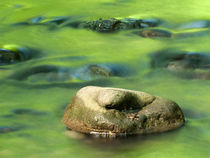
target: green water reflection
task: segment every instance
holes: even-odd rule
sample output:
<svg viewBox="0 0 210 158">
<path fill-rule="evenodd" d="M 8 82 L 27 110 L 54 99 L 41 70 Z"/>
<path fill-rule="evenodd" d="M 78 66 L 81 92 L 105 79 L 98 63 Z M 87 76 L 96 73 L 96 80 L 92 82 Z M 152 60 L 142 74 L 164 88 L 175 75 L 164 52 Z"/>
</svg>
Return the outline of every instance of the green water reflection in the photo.
<svg viewBox="0 0 210 158">
<path fill-rule="evenodd" d="M 158 157 L 165 158 L 172 157 L 189 158 L 208 157 L 210 154 L 210 101 L 209 97 L 210 93 L 210 81 L 197 79 L 187 80 L 174 75 L 164 70 L 159 70 L 155 71 L 150 68 L 150 61 L 149 54 L 167 48 L 181 49 L 189 51 L 202 52 L 210 52 L 210 36 L 207 35 L 178 38 L 164 39 L 154 39 L 142 38 L 131 33 L 131 31 L 123 31 L 111 34 L 103 34 L 83 29 L 76 29 L 65 27 L 54 30 L 39 25 L 33 26 L 12 26 L 12 24 L 24 21 L 33 17 L 42 16 L 50 17 L 55 16 L 72 16 L 77 17 L 83 20 L 94 20 L 100 18 L 124 17 L 155 18 L 161 19 L 165 21 L 165 27 L 173 33 L 182 32 L 176 28 L 181 24 L 189 21 L 210 19 L 210 14 L 209 10 L 210 4 L 209 0 L 198 1 L 194 0 L 178 0 L 174 1 L 164 0 L 157 1 L 153 0 L 148 1 L 144 0 L 139 1 L 135 0 L 91 0 L 85 1 L 47 0 L 43 1 L 39 0 L 1 0 L 0 4 L 0 45 L 11 44 L 15 44 L 40 49 L 42 53 L 42 57 L 11 65 L 1 66 L 0 73 L 0 126 L 8 126 L 18 129 L 12 132 L 0 134 L 0 157 L 5 158 L 40 158 L 49 157 L 53 158 L 68 157 L 76 158 L 85 157 L 111 157 L 122 158 L 126 157 L 135 158 L 140 157 L 149 158 Z M 184 111 L 186 118 L 186 125 L 175 131 L 161 134 L 124 139 L 105 140 L 91 138 L 86 136 L 67 132 L 65 127 L 61 122 L 64 108 L 78 89 L 87 85 L 95 85 L 117 87 L 143 91 L 156 95 L 171 99 L 177 102 Z M 75 80 L 69 80 L 53 82 L 49 82 L 37 79 L 36 83 L 30 80 L 16 80 L 10 77 L 22 70 L 37 66 L 48 65 L 71 68 L 72 67 L 79 67 L 89 64 L 99 64 L 102 63 L 109 63 L 122 64 L 131 68 L 134 72 L 132 76 L 104 78 L 89 81 Z M 43 115 L 27 113 L 23 114 L 15 114 L 14 109 L 32 109 L 38 112 L 43 112 Z"/>
</svg>

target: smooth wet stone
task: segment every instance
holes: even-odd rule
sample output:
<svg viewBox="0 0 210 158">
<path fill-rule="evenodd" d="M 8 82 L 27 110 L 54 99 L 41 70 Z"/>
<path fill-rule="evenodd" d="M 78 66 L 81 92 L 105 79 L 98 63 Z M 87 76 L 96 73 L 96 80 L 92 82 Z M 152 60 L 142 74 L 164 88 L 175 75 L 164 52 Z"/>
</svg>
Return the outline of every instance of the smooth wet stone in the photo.
<svg viewBox="0 0 210 158">
<path fill-rule="evenodd" d="M 168 38 L 172 37 L 172 33 L 168 31 L 164 30 L 156 29 L 151 29 L 147 30 L 144 30 L 137 32 L 134 33 L 136 34 L 143 37 L 148 38 L 161 38 L 163 37 Z"/>
<path fill-rule="evenodd" d="M 164 132 L 178 128 L 184 124 L 184 116 L 181 110 L 178 105 L 174 102 L 157 96 L 154 96 L 144 92 L 115 88 L 104 88 L 100 87 L 88 86 L 80 89 L 72 99 L 65 111 L 63 119 L 63 123 L 69 128 L 73 130 L 78 131 L 83 133 L 94 134 L 100 133 L 101 134 L 107 135 L 115 133 L 118 134 L 143 134 Z"/>
<path fill-rule="evenodd" d="M 159 20 L 151 19 L 137 19 L 131 18 L 119 19 L 114 18 L 110 19 L 104 19 L 106 20 L 100 19 L 95 21 L 83 22 L 73 22 L 68 24 L 68 26 L 75 28 L 85 28 L 99 32 L 113 32 L 121 30 L 136 29 L 142 28 L 153 27 L 157 26 L 160 22 Z"/>
<path fill-rule="evenodd" d="M 167 50 L 163 50 L 152 54 L 151 57 L 151 66 L 154 68 L 162 67 L 165 68 L 172 70 L 179 70 L 196 69 L 210 69 L 210 56 L 206 54 L 202 53 L 192 52 L 180 51 L 176 51 L 169 49 Z"/>
<path fill-rule="evenodd" d="M 201 20 L 199 21 L 194 21 L 184 24 L 183 23 L 180 27 L 179 25 L 179 29 L 193 29 L 206 28 L 210 27 L 210 20 Z"/>
<path fill-rule="evenodd" d="M 17 129 L 19 128 L 15 128 L 7 126 L 0 126 L 0 134 L 7 133 L 15 131 L 19 130 Z"/>
<path fill-rule="evenodd" d="M 120 65 L 114 64 L 89 64 L 75 69 L 73 73 L 73 78 L 79 79 L 82 80 L 89 80 L 96 79 L 104 77 L 122 76 L 128 76 L 132 73 L 131 72 L 130 68 Z"/>
<path fill-rule="evenodd" d="M 31 58 L 36 56 L 40 54 L 39 53 L 37 50 L 25 47 L 23 47 L 16 45 L 4 45 L 4 47 L 3 45 L 1 49 L 0 47 L 0 65 L 7 65 L 16 63 L 31 59 Z"/>
</svg>

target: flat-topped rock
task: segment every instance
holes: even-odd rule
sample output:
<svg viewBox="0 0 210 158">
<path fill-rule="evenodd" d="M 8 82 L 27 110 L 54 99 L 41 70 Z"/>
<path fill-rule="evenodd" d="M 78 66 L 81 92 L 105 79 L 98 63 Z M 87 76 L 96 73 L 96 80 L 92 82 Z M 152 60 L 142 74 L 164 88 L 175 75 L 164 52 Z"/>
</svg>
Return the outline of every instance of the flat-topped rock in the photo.
<svg viewBox="0 0 210 158">
<path fill-rule="evenodd" d="M 164 132 L 178 128 L 184 124 L 184 116 L 181 110 L 178 105 L 174 102 L 157 96 L 154 96 L 144 92 L 115 88 L 106 88 L 91 86 L 80 89 L 72 99 L 65 111 L 64 116 L 62 121 L 68 128 L 79 132 L 92 134 L 99 133 L 104 133 L 111 134 L 109 133 L 122 134 L 143 134 Z"/>
</svg>

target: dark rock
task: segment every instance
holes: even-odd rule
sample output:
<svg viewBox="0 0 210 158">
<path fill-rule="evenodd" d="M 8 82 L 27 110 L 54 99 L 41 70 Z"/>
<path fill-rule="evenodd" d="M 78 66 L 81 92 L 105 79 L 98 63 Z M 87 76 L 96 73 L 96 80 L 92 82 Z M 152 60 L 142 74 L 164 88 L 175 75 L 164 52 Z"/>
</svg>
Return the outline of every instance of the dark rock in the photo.
<svg viewBox="0 0 210 158">
<path fill-rule="evenodd" d="M 153 38 L 164 37 L 168 38 L 172 37 L 172 33 L 168 31 L 164 30 L 156 29 L 150 29 L 148 30 L 143 30 L 138 32 L 134 32 L 137 34 L 143 37 L 149 38 Z"/>
<path fill-rule="evenodd" d="M 164 67 L 171 70 L 178 70 L 195 69 L 209 69 L 210 67 L 210 56 L 207 55 L 203 53 L 189 52 L 183 51 L 179 51 L 177 52 L 173 50 L 167 49 L 169 50 L 165 50 L 157 52 L 151 55 L 152 62 L 151 63 L 152 67 L 156 68 L 157 67 Z"/>
<path fill-rule="evenodd" d="M 93 30 L 99 32 L 113 32 L 121 30 L 136 29 L 142 28 L 153 27 L 157 26 L 160 22 L 159 20 L 153 19 L 137 19 L 131 18 L 119 19 L 111 18 L 113 19 L 109 19 L 105 20 L 101 19 L 95 21 L 85 22 L 72 22 L 67 25 L 74 28 L 87 28 L 91 30 Z"/>
<path fill-rule="evenodd" d="M 16 53 L 6 49 L 0 49 L 0 65 L 4 65 L 11 64 L 16 62 L 21 61 L 19 54 Z"/>
<path fill-rule="evenodd" d="M 15 45 L 5 45 L 1 48 L 0 49 L 0 65 L 4 65 L 13 64 L 19 62 L 20 62 L 31 59 L 31 58 L 39 55 L 39 51 L 36 50 L 31 48 L 23 47 Z"/>
<path fill-rule="evenodd" d="M 110 19 L 104 20 L 100 19 L 95 21 L 87 22 L 85 23 L 84 28 L 87 28 L 95 31 L 102 32 L 112 32 L 118 30 L 120 26 L 119 27 L 120 22 L 119 20 L 112 18 L 114 19 Z"/>
<path fill-rule="evenodd" d="M 155 96 L 143 92 L 114 88 L 105 88 L 89 86 L 90 87 L 85 87 L 78 91 L 66 109 L 64 115 L 63 119 L 63 123 L 69 128 L 79 132 L 91 134 L 104 133 L 105 135 L 118 134 L 143 134 L 163 132 L 175 129 L 183 125 L 185 121 L 184 120 L 184 116 L 180 108 L 175 102 Z"/>
<path fill-rule="evenodd" d="M 0 134 L 7 133 L 19 130 L 18 128 L 15 128 L 7 126 L 0 126 Z"/>
</svg>

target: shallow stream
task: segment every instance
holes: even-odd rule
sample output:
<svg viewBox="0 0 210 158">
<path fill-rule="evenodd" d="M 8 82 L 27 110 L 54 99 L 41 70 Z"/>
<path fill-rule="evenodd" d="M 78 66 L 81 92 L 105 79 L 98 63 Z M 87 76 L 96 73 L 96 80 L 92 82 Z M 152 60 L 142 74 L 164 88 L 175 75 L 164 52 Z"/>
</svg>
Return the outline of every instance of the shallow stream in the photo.
<svg viewBox="0 0 210 158">
<path fill-rule="evenodd" d="M 29 60 L 12 64 L 0 66 L 0 158 L 59 158 L 63 157 L 80 158 L 104 157 L 121 158 L 178 158 L 188 158 L 209 157 L 210 151 L 210 79 L 203 78 L 181 77 L 163 68 L 152 69 L 150 54 L 167 49 L 201 52 L 210 56 L 210 28 L 194 28 L 184 29 L 182 26 L 193 21 L 210 20 L 210 0 L 201 1 L 193 0 L 149 0 L 85 0 L 47 0 L 43 1 L 39 0 L 0 0 L 0 46 L 12 44 L 35 49 L 39 55 Z M 119 139 L 99 139 L 68 131 L 61 121 L 64 110 L 75 93 L 81 88 L 88 85 L 93 85 L 123 88 L 142 91 L 170 99 L 178 103 L 183 110 L 186 120 L 185 125 L 180 129 L 167 133 Z M 101 33 L 86 29 L 77 29 L 69 27 L 42 25 L 13 25 L 38 16 L 50 17 L 61 16 L 70 16 L 72 20 L 96 20 L 100 18 L 107 19 L 115 17 L 120 18 L 136 18 L 143 19 L 147 18 L 160 19 L 164 23 L 156 28 L 183 35 L 170 38 L 144 38 L 132 33 L 133 30 L 125 30 L 113 33 Z M 91 78 L 85 75 L 85 67 L 89 64 L 110 65 L 120 69 L 124 75 Z M 33 67 L 45 68 L 45 72 L 33 74 Z M 79 77 L 70 75 L 76 72 Z"/>
</svg>

